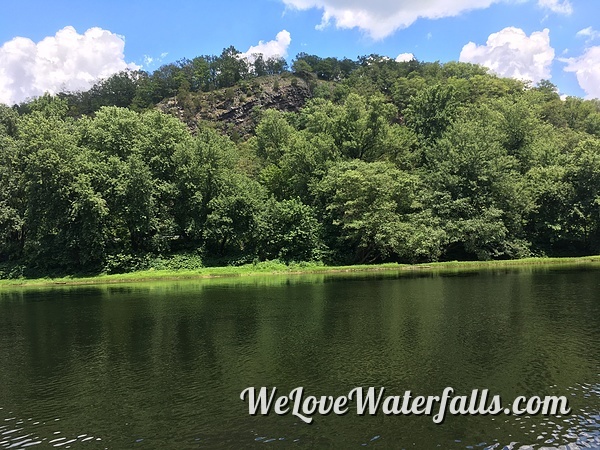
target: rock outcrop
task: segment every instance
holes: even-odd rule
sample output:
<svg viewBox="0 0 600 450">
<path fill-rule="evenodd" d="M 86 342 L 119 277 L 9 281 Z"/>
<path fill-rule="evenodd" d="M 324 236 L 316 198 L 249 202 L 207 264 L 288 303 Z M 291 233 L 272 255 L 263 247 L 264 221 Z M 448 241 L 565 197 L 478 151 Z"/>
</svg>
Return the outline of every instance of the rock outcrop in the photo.
<svg viewBox="0 0 600 450">
<path fill-rule="evenodd" d="M 292 76 L 271 76 L 240 83 L 234 87 L 206 93 L 187 93 L 161 102 L 157 106 L 161 111 L 174 115 L 186 123 L 193 132 L 197 129 L 198 123 L 205 122 L 216 123 L 218 127 L 228 134 L 239 137 L 245 137 L 252 133 L 260 116 L 261 111 L 267 109 L 275 109 L 286 112 L 296 112 L 303 107 L 306 102 L 311 96 L 311 90 L 303 79 Z"/>
</svg>

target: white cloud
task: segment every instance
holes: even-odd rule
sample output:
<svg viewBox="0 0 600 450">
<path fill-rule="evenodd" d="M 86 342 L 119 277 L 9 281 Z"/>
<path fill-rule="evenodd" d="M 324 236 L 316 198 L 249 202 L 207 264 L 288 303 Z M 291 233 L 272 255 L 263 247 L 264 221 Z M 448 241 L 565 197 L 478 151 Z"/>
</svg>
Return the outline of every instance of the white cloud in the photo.
<svg viewBox="0 0 600 450">
<path fill-rule="evenodd" d="M 586 93 L 588 98 L 600 98 L 600 46 L 595 46 L 587 49 L 584 54 L 576 58 L 560 59 L 568 65 L 563 69 L 567 72 L 571 72 L 575 73 L 580 86 Z"/>
<path fill-rule="evenodd" d="M 146 71 L 147 70 L 157 66 L 162 63 L 164 59 L 168 56 L 168 52 L 163 52 L 157 57 L 153 57 L 149 55 L 144 55 L 143 59 L 143 63 L 141 67 L 144 67 Z"/>
<path fill-rule="evenodd" d="M 407 28 L 420 18 L 433 19 L 456 16 L 471 10 L 487 8 L 495 3 L 520 3 L 532 0 L 383 0 L 371 0 L 367 2 L 363 0 L 281 0 L 287 7 L 300 10 L 319 9 L 323 11 L 321 22 L 316 29 L 322 29 L 326 27 L 333 21 L 337 28 L 346 29 L 358 28 L 377 40 L 385 38 L 397 30 Z M 537 5 L 554 13 L 569 15 L 574 11 L 570 0 L 537 0 Z"/>
<path fill-rule="evenodd" d="M 477 63 L 487 67 L 500 76 L 509 77 L 537 82 L 543 79 L 551 79 L 551 65 L 555 55 L 555 50 L 550 46 L 549 29 L 533 32 L 529 38 L 524 31 L 518 28 L 509 27 L 490 35 L 485 45 L 479 46 L 472 42 L 464 46 L 460 54 L 459 61 Z"/>
<path fill-rule="evenodd" d="M 568 15 L 572 14 L 573 10 L 572 6 L 569 0 L 562 0 L 564 1 L 556 0 L 538 0 L 538 5 L 543 8 L 549 9 L 551 11 L 558 14 L 563 14 Z"/>
<path fill-rule="evenodd" d="M 322 21 L 318 28 L 327 27 L 333 19 L 337 28 L 358 28 L 366 32 L 374 39 L 382 39 L 399 29 L 408 27 L 418 19 L 423 18 L 434 19 L 458 15 L 469 10 L 486 8 L 491 5 L 505 0 L 410 0 L 371 0 L 367 3 L 363 0 L 282 0 L 286 6 L 302 10 L 314 8 L 323 10 Z"/>
<path fill-rule="evenodd" d="M 282 30 L 276 35 L 276 39 L 266 42 L 261 41 L 256 45 L 250 47 L 247 51 L 242 53 L 240 56 L 249 60 L 253 61 L 253 55 L 262 54 L 265 60 L 272 57 L 286 57 L 288 48 L 291 42 L 291 34 L 286 30 Z"/>
<path fill-rule="evenodd" d="M 575 36 L 582 38 L 586 38 L 586 42 L 590 42 L 600 37 L 600 32 L 594 29 L 590 26 L 577 32 Z"/>
<path fill-rule="evenodd" d="M 402 53 L 397 56 L 395 60 L 397 62 L 407 62 L 411 61 L 415 59 L 414 55 L 411 53 Z"/>
<path fill-rule="evenodd" d="M 124 38 L 101 28 L 91 28 L 83 34 L 78 34 L 73 27 L 68 26 L 57 32 L 55 36 L 47 37 L 36 44 L 28 38 L 17 37 L 3 44 L 0 48 L 0 103 L 14 104 L 36 96 L 42 95 L 46 92 L 55 93 L 65 90 L 74 91 L 87 89 L 100 79 L 126 69 L 138 69 L 136 65 L 126 63 L 124 59 Z"/>
</svg>

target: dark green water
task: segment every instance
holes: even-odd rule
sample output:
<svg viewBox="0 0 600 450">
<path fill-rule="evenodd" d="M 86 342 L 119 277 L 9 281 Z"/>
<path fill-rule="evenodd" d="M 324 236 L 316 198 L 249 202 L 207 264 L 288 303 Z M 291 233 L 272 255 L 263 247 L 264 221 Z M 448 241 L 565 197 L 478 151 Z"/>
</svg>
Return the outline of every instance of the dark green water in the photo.
<svg viewBox="0 0 600 450">
<path fill-rule="evenodd" d="M 361 446 L 399 448 L 556 448 L 570 444 L 572 448 L 600 448 L 600 268 L 581 267 L 573 269 L 550 268 L 419 276 L 318 276 L 261 278 L 50 289 L 0 290 L 0 448 L 174 448 L 315 447 L 356 448 Z M 386 387 L 389 394 L 440 395 L 447 385 L 464 395 L 475 389 L 488 389 L 509 404 L 517 395 L 567 395 L 573 414 L 564 417 L 450 416 L 439 426 L 426 416 L 357 416 L 354 411 L 344 416 L 316 416 L 310 426 L 291 415 L 250 416 L 239 394 L 248 386 L 276 386 L 283 393 L 302 385 L 312 395 L 341 395 L 358 386 Z"/>
</svg>

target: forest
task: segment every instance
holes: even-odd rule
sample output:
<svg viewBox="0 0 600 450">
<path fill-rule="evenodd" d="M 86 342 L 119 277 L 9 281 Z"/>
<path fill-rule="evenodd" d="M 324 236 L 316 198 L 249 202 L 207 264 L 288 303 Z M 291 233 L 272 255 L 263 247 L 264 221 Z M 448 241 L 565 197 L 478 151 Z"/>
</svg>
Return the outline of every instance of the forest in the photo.
<svg viewBox="0 0 600 450">
<path fill-rule="evenodd" d="M 165 65 L 153 72 L 123 72 L 101 81 L 88 91 L 48 95 L 17 105 L 0 105 L 0 278 L 34 277 L 76 274 L 120 273 L 151 268 L 191 268 L 213 265 L 238 265 L 261 261 L 318 262 L 329 265 L 392 262 L 511 259 L 533 256 L 572 256 L 597 254 L 600 250 L 600 101 L 561 96 L 549 80 L 535 84 L 496 76 L 481 66 L 455 62 L 399 62 L 374 54 L 352 60 L 299 53 L 289 66 L 283 58 L 243 57 L 231 46 L 218 56 L 204 56 Z"/>
</svg>

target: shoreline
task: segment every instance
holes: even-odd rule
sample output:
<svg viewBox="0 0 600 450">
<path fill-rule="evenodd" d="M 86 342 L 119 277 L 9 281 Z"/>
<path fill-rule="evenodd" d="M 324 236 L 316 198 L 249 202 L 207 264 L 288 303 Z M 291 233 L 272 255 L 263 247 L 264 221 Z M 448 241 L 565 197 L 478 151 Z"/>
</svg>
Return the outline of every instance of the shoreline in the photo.
<svg viewBox="0 0 600 450">
<path fill-rule="evenodd" d="M 282 263 L 272 263 L 268 262 L 241 266 L 209 267 L 193 270 L 149 270 L 119 274 L 108 275 L 104 274 L 88 277 L 71 277 L 27 279 L 8 279 L 0 280 L 0 289 L 7 287 L 13 288 L 26 287 L 114 284 L 142 282 L 191 280 L 198 279 L 232 278 L 273 275 L 334 274 L 339 273 L 408 272 L 421 272 L 460 271 L 494 269 L 499 269 L 513 267 L 560 265 L 570 266 L 595 263 L 600 263 L 600 256 L 549 258 L 531 258 L 515 260 L 475 261 L 457 261 L 414 264 L 408 264 L 388 263 L 375 265 L 328 266 L 306 263 L 286 265 Z"/>
</svg>

